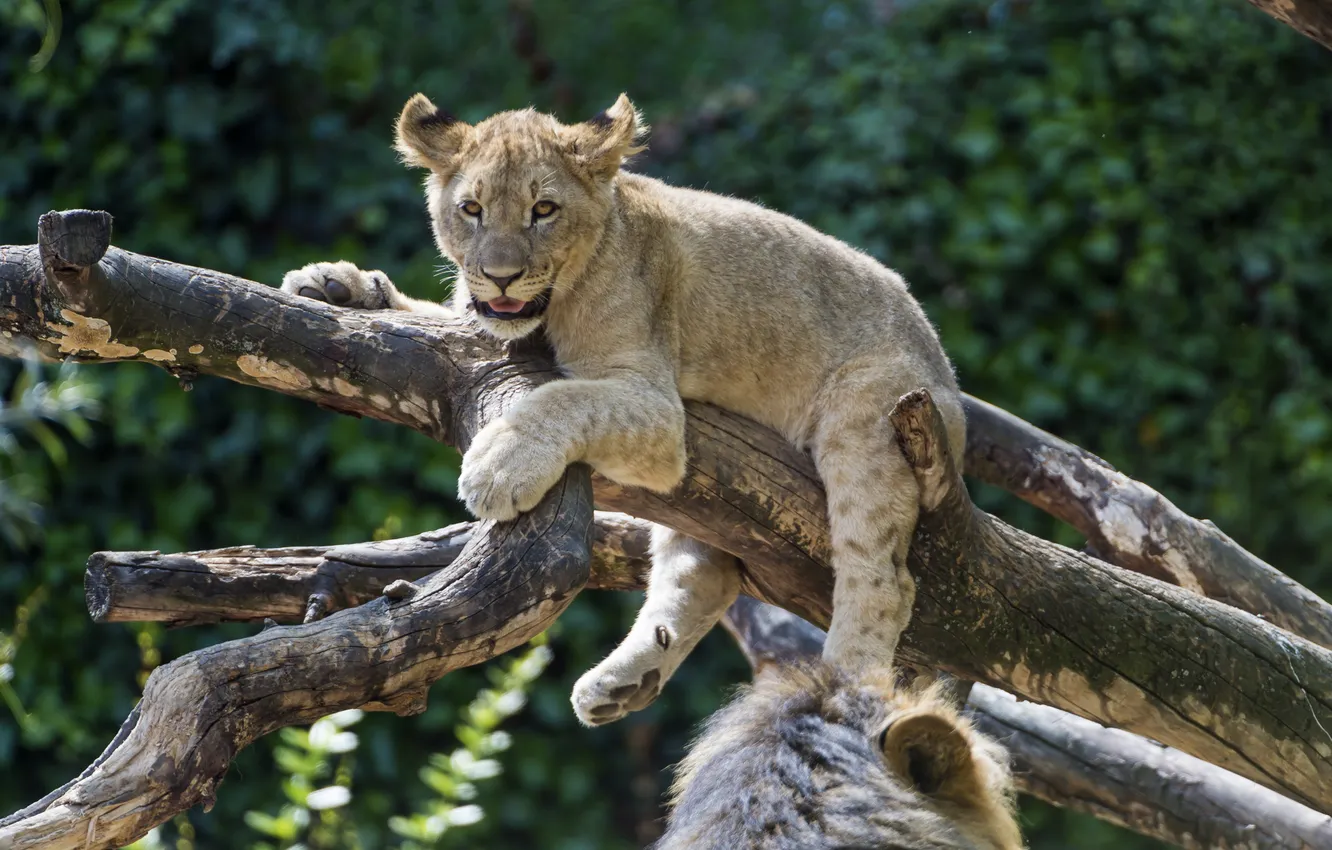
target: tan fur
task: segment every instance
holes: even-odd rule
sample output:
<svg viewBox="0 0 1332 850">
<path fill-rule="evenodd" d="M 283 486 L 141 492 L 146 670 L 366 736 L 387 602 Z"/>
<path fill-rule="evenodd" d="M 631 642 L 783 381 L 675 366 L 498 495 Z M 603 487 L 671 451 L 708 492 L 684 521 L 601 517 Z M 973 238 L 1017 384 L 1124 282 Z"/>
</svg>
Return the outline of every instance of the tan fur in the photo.
<svg viewBox="0 0 1332 850">
<path fill-rule="evenodd" d="M 655 850 L 726 848 L 912 848 L 972 848 L 976 850 L 1018 850 L 1024 845 L 1014 817 L 1014 790 L 1005 750 L 975 730 L 937 686 L 897 690 L 891 677 L 878 672 L 857 675 L 821 662 L 809 666 L 770 670 L 713 717 L 676 770 L 669 827 Z"/>
<path fill-rule="evenodd" d="M 409 101 L 398 120 L 396 146 L 407 163 L 429 169 L 425 193 L 438 247 L 460 270 L 453 308 L 504 340 L 519 338 L 543 326 L 567 379 L 543 385 L 478 434 L 463 460 L 458 492 L 477 517 L 505 520 L 533 507 L 573 461 L 585 461 L 617 482 L 664 492 L 676 487 L 685 470 L 683 398 L 710 402 L 766 424 L 812 452 L 827 489 L 835 574 L 834 613 L 824 657 L 847 664 L 889 664 L 915 598 L 905 559 L 917 515 L 918 486 L 896 444 L 886 413 L 901 394 L 927 386 L 943 414 L 953 452 L 964 448 L 964 419 L 954 376 L 936 334 L 899 275 L 862 253 L 787 216 L 736 199 L 680 188 L 619 170 L 624 159 L 639 149 L 644 128 L 626 96 L 591 121 L 568 126 L 530 109 L 501 113 L 474 126 L 452 119 L 419 94 Z M 683 658 L 722 614 L 739 589 L 738 564 L 729 556 L 663 528 L 654 535 L 654 566 L 647 600 L 631 633 L 614 653 L 577 683 L 573 702 L 582 721 L 606 723 L 649 703 Z M 320 263 L 288 274 L 283 288 L 351 306 L 441 310 L 402 296 L 373 273 Z M 486 312 L 512 298 L 541 314 L 502 321 Z M 535 215 L 546 201 L 559 206 L 550 216 Z"/>
</svg>

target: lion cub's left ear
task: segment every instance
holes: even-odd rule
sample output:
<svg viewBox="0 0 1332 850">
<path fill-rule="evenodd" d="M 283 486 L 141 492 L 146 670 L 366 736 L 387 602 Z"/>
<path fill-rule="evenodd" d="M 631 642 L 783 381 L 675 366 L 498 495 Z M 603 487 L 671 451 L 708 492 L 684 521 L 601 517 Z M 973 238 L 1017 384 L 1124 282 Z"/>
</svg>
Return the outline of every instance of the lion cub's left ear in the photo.
<svg viewBox="0 0 1332 850">
<path fill-rule="evenodd" d="M 959 724 L 959 718 L 929 709 L 916 709 L 891 719 L 888 726 L 879 736 L 879 744 L 890 768 L 904 781 L 926 796 L 944 800 L 962 806 L 978 805 L 984 797 L 984 781 L 974 755 L 972 737 Z"/>
<path fill-rule="evenodd" d="M 564 128 L 567 149 L 575 162 L 582 166 L 594 178 L 608 180 L 615 176 L 626 158 L 647 148 L 642 142 L 646 135 L 648 128 L 626 94 L 622 93 L 611 107 L 585 122 Z"/>
<path fill-rule="evenodd" d="M 456 169 L 457 156 L 473 129 L 470 125 L 458 120 L 445 111 L 436 107 L 425 95 L 417 93 L 407 102 L 395 125 L 395 148 L 406 164 L 442 172 L 450 172 Z"/>
</svg>

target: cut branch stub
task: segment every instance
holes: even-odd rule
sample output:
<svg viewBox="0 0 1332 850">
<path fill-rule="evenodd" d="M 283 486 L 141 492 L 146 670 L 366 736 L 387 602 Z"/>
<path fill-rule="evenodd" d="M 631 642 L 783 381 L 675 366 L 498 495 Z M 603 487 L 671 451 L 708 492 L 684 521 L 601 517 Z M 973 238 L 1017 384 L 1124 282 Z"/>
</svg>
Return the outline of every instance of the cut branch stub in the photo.
<svg viewBox="0 0 1332 850">
<path fill-rule="evenodd" d="M 348 545 L 260 549 L 248 546 L 165 555 L 158 552 L 99 552 L 90 557 L 85 575 L 85 597 L 91 617 L 98 622 L 164 622 L 172 626 L 269 619 L 282 623 L 299 623 L 374 600 L 393 582 L 400 580 L 418 584 L 432 573 L 453 563 L 473 536 L 478 523 L 463 523 L 405 538 Z M 599 512 L 595 515 L 588 586 L 599 589 L 640 590 L 645 587 L 649 568 L 649 524 L 623 514 Z M 308 607 L 313 599 L 321 599 L 319 616 L 310 619 Z"/>
<path fill-rule="evenodd" d="M 61 213 L 50 212 L 40 217 L 38 224 L 40 253 L 48 280 L 54 279 L 58 284 L 68 282 L 73 284 L 103 258 L 109 248 L 112 234 L 112 217 L 105 211 L 73 210 Z"/>
</svg>

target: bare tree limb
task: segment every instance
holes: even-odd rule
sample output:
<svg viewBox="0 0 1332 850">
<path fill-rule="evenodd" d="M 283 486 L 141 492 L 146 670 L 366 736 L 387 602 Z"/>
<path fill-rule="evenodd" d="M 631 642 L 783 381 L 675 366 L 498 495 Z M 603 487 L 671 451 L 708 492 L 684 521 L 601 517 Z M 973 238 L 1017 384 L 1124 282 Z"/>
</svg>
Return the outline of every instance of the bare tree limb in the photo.
<svg viewBox="0 0 1332 850">
<path fill-rule="evenodd" d="M 1018 701 L 1004 692 L 977 684 L 970 690 L 968 713 L 982 731 L 1005 744 L 1013 760 L 1014 776 L 1019 790 L 1055 805 L 1087 813 L 1143 835 L 1193 850 L 1309 850 L 1332 846 L 1332 820 L 1268 789 L 1212 765 L 1127 732 L 1107 728 L 1053 708 Z M 825 636 L 821 630 L 782 609 L 741 596 L 728 612 L 724 622 L 757 673 L 769 664 L 780 665 L 819 655 Z"/>
<path fill-rule="evenodd" d="M 1095 554 L 1106 561 L 1157 578 L 1261 616 L 1284 629 L 1326 647 L 1332 647 L 1332 605 L 1241 547 L 1208 521 L 1191 518 L 1158 492 L 1118 471 L 1106 461 L 985 402 L 971 398 L 967 408 L 969 431 L 965 470 L 984 481 L 1002 487 L 1074 527 L 1087 538 Z"/>
<path fill-rule="evenodd" d="M 454 562 L 473 536 L 477 523 L 463 523 L 405 538 L 350 545 L 293 547 L 265 549 L 248 546 L 164 555 L 158 552 L 96 552 L 89 560 L 85 578 L 85 594 L 90 614 L 96 622 L 164 622 L 172 626 L 270 619 L 278 623 L 298 623 L 308 618 L 313 600 L 322 615 L 364 604 L 381 595 L 385 587 L 396 581 L 418 582 Z M 649 523 L 622 514 L 598 511 L 594 521 L 588 588 L 636 591 L 645 587 L 649 568 L 648 547 Z"/>
<path fill-rule="evenodd" d="M 927 497 L 911 556 L 919 587 L 916 617 L 903 642 L 905 655 L 1108 724 L 1116 724 L 1230 768 L 1323 810 L 1332 809 L 1332 654 L 1239 611 L 1028 536 L 973 508 L 936 431 L 928 397 L 907 397 L 893 413 Z M 0 325 L 11 339 L 35 342 L 48 356 L 77 352 L 82 360 L 142 359 L 270 387 L 342 410 L 402 423 L 463 446 L 478 423 L 502 408 L 503 401 L 555 376 L 549 363 L 535 351 L 503 348 L 463 324 L 393 314 L 361 313 L 288 297 L 279 291 L 110 249 L 95 267 L 76 262 L 69 237 L 43 239 L 41 257 L 32 248 L 0 248 Z M 466 558 L 427 581 L 427 598 L 479 592 L 489 607 L 471 609 L 464 621 L 435 626 L 426 650 L 420 644 L 374 642 L 357 631 L 359 654 L 302 654 L 303 641 L 331 622 L 264 632 L 262 653 L 235 643 L 181 658 L 148 694 L 161 701 L 167 675 L 182 679 L 170 693 L 197 701 L 181 729 L 225 703 L 230 722 L 209 727 L 231 743 L 189 763 L 192 744 L 156 740 L 157 751 L 171 754 L 170 769 L 158 766 L 170 790 L 116 821 L 126 830 L 145 829 L 169 808 L 175 812 L 204 797 L 197 783 L 216 776 L 221 759 L 252 740 L 251 732 L 309 719 L 359 700 L 412 708 L 411 697 L 449 665 L 475 662 L 488 653 L 476 643 L 510 635 L 509 613 L 547 604 L 525 622 L 544 621 L 585 579 L 590 513 L 576 467 L 541 509 L 521 519 L 527 533 L 505 534 L 497 526 L 468 546 L 493 558 L 497 565 L 465 571 L 481 560 Z M 748 591 L 826 625 L 830 582 L 823 494 L 809 460 L 773 433 L 707 405 L 689 405 L 690 476 L 676 492 L 662 498 L 597 482 L 597 501 L 683 531 L 739 555 L 746 562 Z M 59 834 L 63 842 L 93 823 L 105 825 L 113 804 L 104 796 L 115 782 L 142 781 L 148 721 L 167 736 L 168 718 L 146 697 L 140 723 L 87 781 L 39 811 L 0 826 L 0 839 Z M 274 664 L 263 675 L 312 683 L 289 699 L 266 699 L 247 690 L 256 680 L 203 663 L 203 657 Z M 524 547 L 582 536 L 582 577 L 553 581 L 541 548 Z M 378 640 L 392 640 L 397 622 L 386 602 L 336 614 Z M 58 217 L 76 235 L 93 214 Z M 502 588 L 493 576 L 523 574 Z M 426 661 L 392 653 L 424 650 Z M 337 681 L 337 699 L 319 692 Z M 554 547 L 556 563 L 574 546 Z"/>
<path fill-rule="evenodd" d="M 396 599 L 386 596 L 311 624 L 267 629 L 260 634 L 189 654 L 156 669 L 149 678 L 142 701 L 100 763 L 61 793 L 0 821 L 0 846 L 16 850 L 123 846 L 175 814 L 200 802 L 208 807 L 235 754 L 261 736 L 282 726 L 307 722 L 344 708 L 362 707 L 408 715 L 424 711 L 427 687 L 450 670 L 474 664 L 519 645 L 549 626 L 587 580 L 587 542 L 559 549 L 583 535 L 592 514 L 567 509 L 579 505 L 577 482 L 566 478 L 538 509 L 513 523 L 480 528 L 455 562 Z"/>
<path fill-rule="evenodd" d="M 1328 48 L 1332 48 L 1332 3 L 1328 0 L 1248 0 L 1252 5 L 1311 39 Z"/>
<path fill-rule="evenodd" d="M 923 516 L 912 550 L 911 568 L 920 586 L 915 617 L 904 638 L 904 656 L 940 665 L 964 679 L 977 680 L 1166 743 L 1285 792 L 1323 811 L 1330 806 L 1324 789 L 1329 775 L 1328 652 L 1229 608 L 1027 535 L 973 508 L 960 483 L 949 484 L 937 445 L 921 456 L 931 462 L 928 492 L 949 494 Z M 667 498 L 597 486 L 598 503 L 669 525 L 741 556 L 747 567 L 746 592 L 826 626 L 829 572 L 814 569 L 827 563 L 828 544 L 819 485 L 809 460 L 724 411 L 694 409 L 688 439 L 692 471 L 680 489 Z M 1251 700 L 1268 688 L 1288 689 L 1284 703 Z M 931 430 L 917 422 L 909 432 L 923 439 Z"/>
<path fill-rule="evenodd" d="M 480 523 L 451 565 L 416 585 L 400 585 L 400 592 L 308 625 L 279 628 L 186 655 L 153 671 L 138 706 L 99 760 L 71 783 L 0 822 L 0 847 L 15 848 L 120 847 L 197 802 L 209 807 L 235 753 L 271 730 L 355 706 L 412 715 L 424 710 L 428 686 L 450 670 L 474 664 L 519 645 L 549 626 L 587 581 L 592 510 L 589 469 L 575 464 L 535 509 L 510 523 Z M 245 308 L 246 291 L 221 292 L 222 310 L 212 311 L 207 295 L 219 286 L 193 270 L 178 302 L 154 301 L 151 288 L 134 300 L 137 308 L 195 330 L 212 322 L 216 328 L 197 337 L 205 342 L 146 349 L 113 340 L 109 324 L 88 314 L 124 293 L 108 291 L 98 261 L 109 240 L 109 215 L 87 213 L 43 217 L 39 230 L 42 275 L 19 283 L 27 301 L 7 299 L 8 304 L 33 310 L 26 319 L 47 325 L 33 334 L 71 349 L 175 363 L 176 351 L 193 348 L 243 352 L 224 357 L 228 369 L 299 392 L 313 386 L 313 378 L 290 363 L 278 364 L 256 353 L 254 338 L 319 321 L 317 314 L 284 315 L 276 325 L 256 320 L 264 311 Z M 365 349 L 334 332 L 326 343 L 382 386 L 386 406 L 466 444 L 479 426 L 502 412 L 505 402 L 551 376 L 546 368 L 523 370 L 522 359 L 495 367 L 469 361 L 461 349 L 446 368 L 433 375 L 391 375 L 391 351 L 404 338 L 389 332 L 382 348 Z M 418 383 L 440 382 L 464 399 L 471 383 L 473 403 L 457 406 L 447 424 Z M 131 266 L 144 261 L 129 255 L 109 258 Z M 348 406 L 361 407 L 365 393 L 352 393 Z M 6 249 L 0 249 L 0 273 L 8 271 Z M 150 266 L 139 273 L 150 282 L 155 274 Z M 366 410 L 381 409 L 372 399 Z"/>
<path fill-rule="evenodd" d="M 475 430 L 478 392 L 502 400 L 557 376 L 545 349 L 536 344 L 502 345 L 465 322 L 449 322 L 401 313 L 352 312 L 215 272 L 146 257 L 110 247 L 110 216 L 73 210 L 42 217 L 50 248 L 0 245 L 0 355 L 32 350 L 50 359 L 132 360 L 154 364 L 185 378 L 204 372 L 302 397 L 330 409 L 406 425 L 434 439 L 458 446 L 457 434 Z M 1014 492 L 1084 532 L 1108 561 L 1221 599 L 1324 646 L 1332 645 L 1332 606 L 1246 552 L 1210 524 L 1190 519 L 1154 491 L 1117 473 L 1103 461 L 977 399 L 967 398 L 968 431 L 967 472 Z M 699 452 L 721 452 L 720 468 L 704 456 L 694 470 L 690 498 L 661 501 L 596 480 L 597 502 L 645 517 L 641 510 L 668 512 L 688 526 L 690 513 L 711 499 L 737 531 L 729 548 L 791 567 L 828 562 L 820 535 L 825 510 L 809 459 L 772 432 L 706 404 L 687 404 L 691 438 Z M 746 469 L 745 456 L 756 451 L 772 461 L 759 474 Z M 738 486 L 709 490 L 713 474 L 738 478 Z M 104 251 L 100 264 L 59 257 L 61 251 L 87 259 Z"/>
<path fill-rule="evenodd" d="M 1186 848 L 1275 848 L 1332 846 L 1332 819 L 1234 774 L 1132 734 L 1109 729 L 1049 707 L 1015 701 L 1001 691 L 978 684 L 970 691 L 971 714 L 982 730 L 1009 746 L 1020 790 L 1056 805 L 1085 812 L 1139 833 Z M 114 558 L 96 557 L 89 564 L 89 585 L 104 589 L 95 595 L 100 621 L 163 620 L 176 623 L 258 619 L 299 620 L 319 576 L 331 579 L 335 607 L 351 607 L 371 600 L 394 580 L 415 581 L 449 564 L 470 537 L 472 523 L 462 523 L 437 532 L 361 546 L 266 549 L 247 547 L 186 554 L 120 553 Z M 723 621 L 756 671 L 770 664 L 785 664 L 819 654 L 825 633 L 783 609 L 741 596 Z M 596 514 L 589 587 L 634 590 L 646 586 L 649 523 L 623 515 L 603 512 Z"/>
</svg>

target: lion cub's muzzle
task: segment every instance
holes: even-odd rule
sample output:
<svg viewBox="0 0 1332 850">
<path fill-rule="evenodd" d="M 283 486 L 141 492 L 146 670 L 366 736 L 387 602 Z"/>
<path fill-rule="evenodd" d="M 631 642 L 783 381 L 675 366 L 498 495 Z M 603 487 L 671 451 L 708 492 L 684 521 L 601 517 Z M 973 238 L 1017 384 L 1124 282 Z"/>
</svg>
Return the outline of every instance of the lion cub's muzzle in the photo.
<svg viewBox="0 0 1332 850">
<path fill-rule="evenodd" d="M 494 320 L 505 321 L 534 318 L 543 315 L 548 308 L 553 287 L 548 287 L 529 300 L 523 301 L 506 296 L 502 296 L 488 301 L 481 301 L 475 295 L 471 295 L 471 304 L 478 314 Z"/>
</svg>

